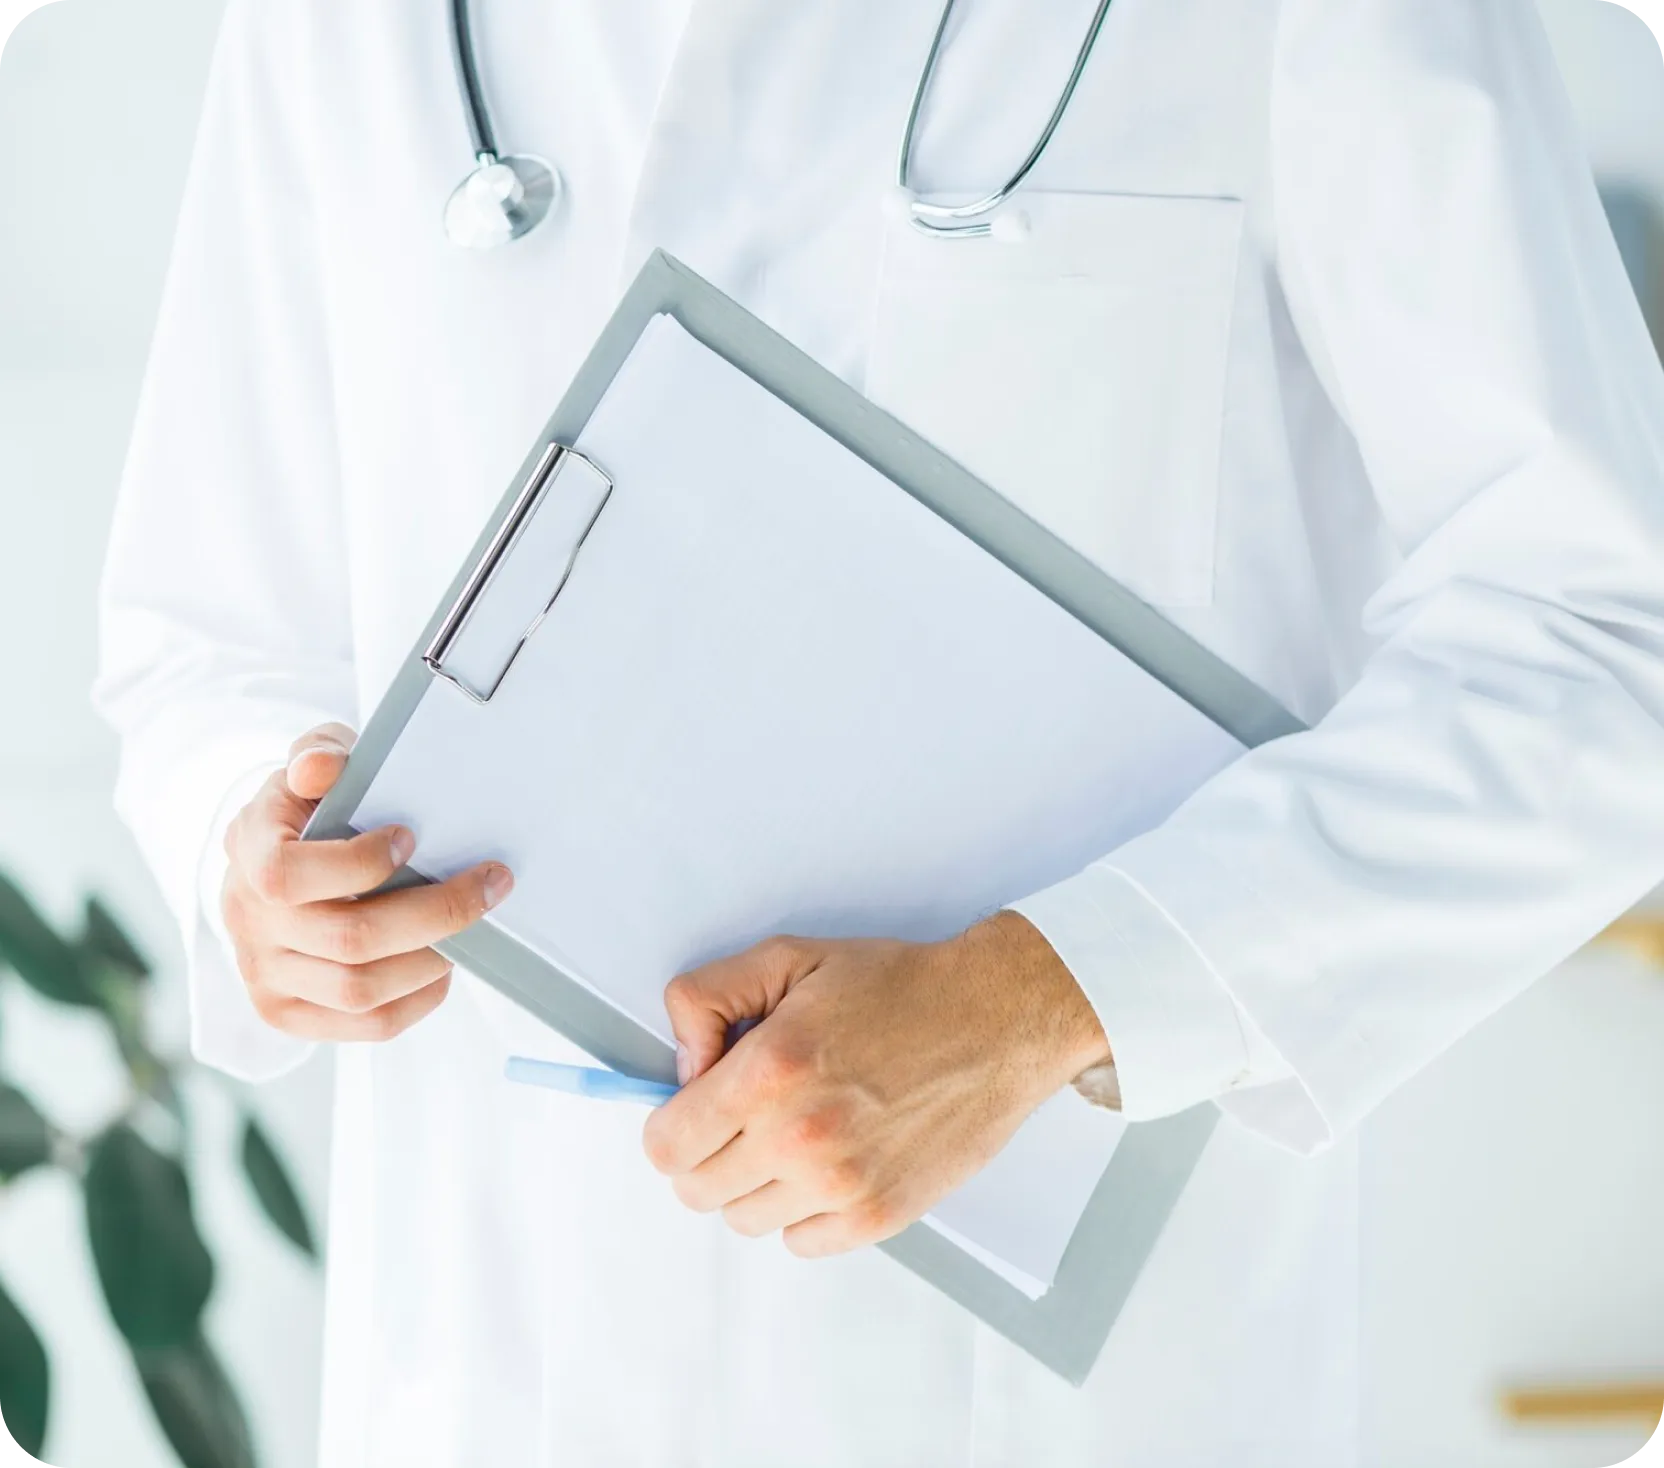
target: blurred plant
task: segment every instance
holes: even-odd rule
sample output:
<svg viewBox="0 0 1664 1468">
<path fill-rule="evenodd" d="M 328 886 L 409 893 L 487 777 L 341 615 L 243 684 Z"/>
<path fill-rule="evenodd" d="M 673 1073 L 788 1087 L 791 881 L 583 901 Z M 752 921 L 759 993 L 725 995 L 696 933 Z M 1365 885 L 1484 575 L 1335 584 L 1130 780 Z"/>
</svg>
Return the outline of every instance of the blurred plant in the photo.
<svg viewBox="0 0 1664 1468">
<path fill-rule="evenodd" d="M 98 1133 L 82 1138 L 57 1127 L 19 1090 L 0 1079 L 0 1186 L 37 1167 L 58 1167 L 80 1180 L 92 1257 L 108 1311 L 130 1353 L 156 1418 L 184 1468 L 253 1468 L 256 1458 L 243 1408 L 201 1326 L 214 1281 L 214 1263 L 194 1218 L 188 1174 L 189 1116 L 178 1081 L 193 1062 L 159 1057 L 151 1046 L 146 1018 L 150 967 L 109 910 L 95 897 L 87 899 L 80 933 L 66 938 L 44 919 L 17 885 L 0 873 L 0 965 L 48 1001 L 95 1013 L 105 1022 L 130 1083 L 127 1102 Z M 39 1457 L 47 1431 L 51 1367 L 39 1335 L 0 1283 L 0 1413 L 17 1444 Z M 279 1157 L 252 1115 L 241 1113 L 241 1161 L 256 1200 L 270 1221 L 302 1252 L 317 1257 L 304 1209 Z"/>
</svg>

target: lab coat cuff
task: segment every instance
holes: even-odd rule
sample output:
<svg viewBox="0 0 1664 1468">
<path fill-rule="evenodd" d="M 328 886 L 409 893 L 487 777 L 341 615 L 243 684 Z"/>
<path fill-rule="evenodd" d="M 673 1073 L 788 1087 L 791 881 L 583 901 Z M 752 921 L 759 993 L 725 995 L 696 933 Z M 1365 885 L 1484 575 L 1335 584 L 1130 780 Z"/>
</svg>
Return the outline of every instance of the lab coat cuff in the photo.
<svg viewBox="0 0 1664 1468">
<path fill-rule="evenodd" d="M 270 1029 L 253 1008 L 220 918 L 220 893 L 226 865 L 224 830 L 265 778 L 281 764 L 296 733 L 332 718 L 319 708 L 298 703 L 180 697 L 126 736 L 116 791 L 116 808 L 140 842 L 182 936 L 192 1053 L 204 1063 L 245 1081 L 261 1081 L 280 1075 L 303 1061 L 311 1047 Z"/>
<path fill-rule="evenodd" d="M 1233 1001 L 1189 940 L 1128 876 L 1105 865 L 1098 865 L 1010 906 L 1039 930 L 1076 978 L 1102 1025 L 1112 1052 L 1123 1112 L 1129 1120 L 1147 1120 L 1170 1115 L 1215 1098 L 1250 1078 L 1250 1051 Z"/>
<path fill-rule="evenodd" d="M 1317 995 L 1317 978 L 1303 945 L 1250 882 L 1211 856 L 1194 834 L 1163 826 L 1124 845 L 1089 871 L 1120 877 L 1120 892 L 1135 892 L 1143 902 L 1148 924 L 1135 930 L 1142 936 L 1141 959 L 1163 976 L 1202 968 L 1233 1007 L 1247 1056 L 1245 1074 L 1214 1097 L 1226 1115 L 1275 1144 L 1305 1156 L 1323 1150 L 1345 1129 L 1347 1119 L 1323 1099 L 1334 1090 L 1323 1081 L 1329 1061 L 1320 1026 L 1302 1027 L 1279 1010 L 1253 978 L 1260 971 L 1277 973 L 1283 981 L 1310 995 Z"/>
<path fill-rule="evenodd" d="M 298 1040 L 268 1025 L 256 1011 L 239 968 L 224 918 L 221 897 L 228 864 L 223 842 L 230 824 L 272 773 L 268 764 L 243 774 L 225 795 L 214 817 L 202 851 L 197 876 L 197 901 L 194 928 L 187 926 L 185 937 L 191 1051 L 200 1061 L 241 1080 L 255 1083 L 277 1078 L 304 1063 L 315 1047 L 312 1042 Z"/>
</svg>

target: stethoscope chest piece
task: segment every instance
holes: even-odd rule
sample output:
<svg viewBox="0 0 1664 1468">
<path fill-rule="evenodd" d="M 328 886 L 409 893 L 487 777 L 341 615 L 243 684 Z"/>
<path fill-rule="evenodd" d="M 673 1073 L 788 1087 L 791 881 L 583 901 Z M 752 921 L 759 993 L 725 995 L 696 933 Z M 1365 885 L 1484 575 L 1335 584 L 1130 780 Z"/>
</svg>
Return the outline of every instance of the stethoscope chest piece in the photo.
<svg viewBox="0 0 1664 1468">
<path fill-rule="evenodd" d="M 530 154 L 500 155 L 477 71 L 468 0 L 450 0 L 454 61 L 477 166 L 449 196 L 443 215 L 449 240 L 465 248 L 484 249 L 518 239 L 537 227 L 558 206 L 564 189 L 559 172 L 550 163 Z M 1030 237 L 1032 225 L 1027 213 L 1010 202 L 1045 153 L 1064 118 L 1092 54 L 1113 0 L 1099 0 L 1070 74 L 1045 125 L 1026 157 L 1002 185 L 980 198 L 958 205 L 925 202 L 911 188 L 912 157 L 922 114 L 940 62 L 957 0 L 946 0 L 913 97 L 900 146 L 894 189 L 885 204 L 918 231 L 935 239 L 989 239 L 1018 244 Z"/>
<path fill-rule="evenodd" d="M 559 203 L 564 189 L 560 173 L 544 160 L 528 154 L 514 154 L 499 158 L 482 152 L 477 166 L 448 197 L 444 213 L 445 230 L 452 243 L 467 248 L 484 249 L 520 238 L 541 223 Z"/>
</svg>

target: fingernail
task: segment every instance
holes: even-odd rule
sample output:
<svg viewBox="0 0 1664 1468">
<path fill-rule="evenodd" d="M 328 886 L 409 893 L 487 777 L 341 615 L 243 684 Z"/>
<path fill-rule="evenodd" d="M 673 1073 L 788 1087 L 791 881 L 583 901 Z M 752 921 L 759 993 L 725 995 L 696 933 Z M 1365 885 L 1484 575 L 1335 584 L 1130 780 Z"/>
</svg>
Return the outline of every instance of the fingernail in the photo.
<svg viewBox="0 0 1664 1468">
<path fill-rule="evenodd" d="M 406 828 L 395 828 L 390 840 L 390 855 L 395 868 L 404 867 L 413 854 L 416 843 L 414 834 Z"/>
<path fill-rule="evenodd" d="M 492 864 L 488 870 L 484 885 L 485 903 L 487 910 L 494 908 L 507 898 L 514 885 L 512 875 L 508 868 L 500 864 Z"/>
<path fill-rule="evenodd" d="M 692 1065 L 690 1055 L 685 1045 L 678 1043 L 676 1047 L 676 1070 L 679 1084 L 686 1085 L 691 1078 Z"/>
</svg>

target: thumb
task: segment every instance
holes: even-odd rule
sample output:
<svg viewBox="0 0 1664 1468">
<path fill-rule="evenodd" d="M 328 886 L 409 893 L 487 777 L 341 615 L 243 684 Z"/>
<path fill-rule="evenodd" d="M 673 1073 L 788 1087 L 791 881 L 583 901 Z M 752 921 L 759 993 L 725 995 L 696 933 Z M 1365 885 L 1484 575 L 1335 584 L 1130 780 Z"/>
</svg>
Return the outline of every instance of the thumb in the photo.
<svg viewBox="0 0 1664 1468">
<path fill-rule="evenodd" d="M 733 1029 L 757 1023 L 773 1011 L 793 985 L 818 963 L 818 951 L 810 944 L 794 939 L 774 938 L 741 953 L 678 975 L 665 989 L 665 1005 L 677 1043 L 677 1066 L 679 1083 L 685 1085 L 712 1067 L 725 1053 Z"/>
<path fill-rule="evenodd" d="M 343 724 L 329 723 L 317 727 L 302 736 L 291 746 L 286 772 L 286 782 L 292 795 L 307 801 L 318 801 L 333 787 L 345 767 L 348 754 L 356 739 L 355 732 Z"/>
</svg>

